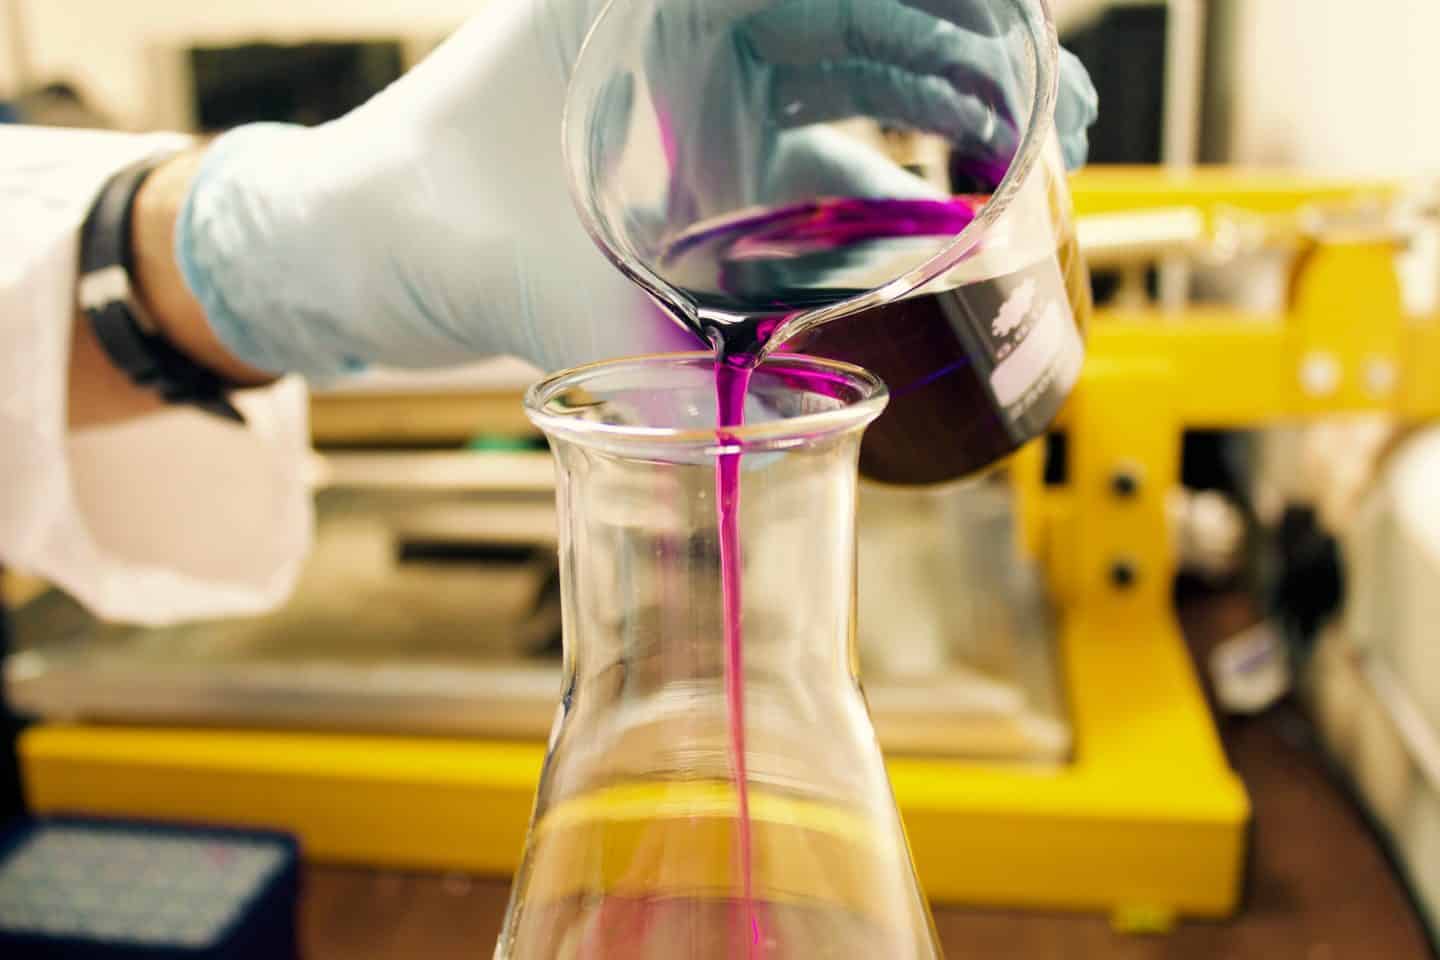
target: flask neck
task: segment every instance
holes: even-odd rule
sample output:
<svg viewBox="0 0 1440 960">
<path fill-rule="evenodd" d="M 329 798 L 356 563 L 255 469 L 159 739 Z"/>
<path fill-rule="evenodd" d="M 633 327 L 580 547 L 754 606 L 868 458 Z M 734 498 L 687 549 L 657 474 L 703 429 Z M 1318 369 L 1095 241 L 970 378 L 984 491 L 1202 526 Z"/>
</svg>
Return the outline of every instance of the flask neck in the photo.
<svg viewBox="0 0 1440 960">
<path fill-rule="evenodd" d="M 593 689 L 607 698 L 651 697 L 669 689 L 697 695 L 719 690 L 727 663 L 713 459 L 699 463 L 667 464 L 627 459 L 562 443 L 557 450 L 560 474 L 561 566 L 567 691 L 578 697 Z M 745 680 L 751 689 L 772 688 L 774 695 L 810 695 L 827 686 L 854 688 L 853 650 L 857 433 L 827 438 L 816 447 L 742 458 L 739 486 L 740 623 L 745 651 Z"/>
</svg>

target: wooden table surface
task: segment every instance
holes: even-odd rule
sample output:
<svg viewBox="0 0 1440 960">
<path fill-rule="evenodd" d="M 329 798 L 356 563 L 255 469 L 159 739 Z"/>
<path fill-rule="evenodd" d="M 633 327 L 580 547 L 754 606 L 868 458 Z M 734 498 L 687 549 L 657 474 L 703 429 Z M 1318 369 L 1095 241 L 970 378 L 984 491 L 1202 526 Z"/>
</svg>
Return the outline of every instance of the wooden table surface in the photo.
<svg viewBox="0 0 1440 960">
<path fill-rule="evenodd" d="M 1419 920 L 1358 812 L 1328 774 L 1299 713 L 1283 707 L 1260 718 L 1222 721 L 1221 730 L 1232 762 L 1251 790 L 1255 815 L 1245 901 L 1239 915 L 1229 922 L 1185 922 L 1165 936 L 1139 937 L 1115 934 L 1101 916 L 944 907 L 934 914 L 947 957 L 1031 960 L 1250 960 L 1425 960 L 1429 955 Z M 484 878 L 403 875 L 317 865 L 309 870 L 302 910 L 304 960 L 489 960 L 507 898 L 508 881 Z M 1244 624 L 1251 615 L 1244 599 L 1227 595 L 1182 605 L 1187 635 L 1198 652 Z"/>
</svg>

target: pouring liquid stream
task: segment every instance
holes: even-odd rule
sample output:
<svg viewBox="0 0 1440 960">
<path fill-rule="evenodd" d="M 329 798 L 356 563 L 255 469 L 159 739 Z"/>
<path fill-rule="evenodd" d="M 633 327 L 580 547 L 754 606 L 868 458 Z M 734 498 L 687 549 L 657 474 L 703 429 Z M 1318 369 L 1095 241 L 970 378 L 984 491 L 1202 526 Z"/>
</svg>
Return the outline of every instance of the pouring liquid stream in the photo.
<svg viewBox="0 0 1440 960">
<path fill-rule="evenodd" d="M 691 228 L 669 247 L 661 270 L 679 302 L 668 303 L 674 315 L 688 317 L 715 349 L 716 437 L 723 450 L 716 462 L 717 521 L 722 582 L 728 746 L 736 803 L 735 868 L 739 877 L 738 942 L 746 944 L 746 960 L 768 955 L 763 893 L 757 903 L 746 741 L 740 526 L 742 462 L 736 431 L 744 422 L 751 371 L 773 350 L 792 350 L 856 363 L 887 380 L 891 405 L 870 429 L 860 455 L 860 473 L 886 482 L 931 483 L 963 477 L 1015 450 L 1047 425 L 1077 377 L 1083 347 L 1078 327 L 1088 309 L 1088 280 L 1071 235 L 1060 237 L 1057 250 L 984 277 L 922 290 L 911 297 L 837 318 L 780 343 L 796 316 L 855 297 L 900 262 L 915 263 L 947 244 L 973 220 L 989 196 L 972 195 L 943 200 L 828 199 L 734 216 Z"/>
<path fill-rule="evenodd" d="M 850 297 L 859 289 L 835 280 L 832 253 L 840 263 L 854 265 L 857 253 L 863 262 L 865 245 L 879 240 L 882 255 L 885 241 L 917 236 L 936 238 L 953 236 L 973 219 L 975 208 L 968 203 L 869 201 L 842 199 L 784 208 L 691 231 L 671 248 L 668 259 L 681 276 L 699 270 L 680 290 L 715 348 L 715 378 L 718 443 L 724 448 L 736 444 L 735 430 L 744 425 L 745 403 L 752 372 L 771 347 L 774 334 L 800 313 Z M 766 940 L 754 890 L 754 854 L 746 755 L 742 567 L 739 521 L 742 451 L 733 448 L 717 456 L 716 477 L 717 522 L 722 583 L 725 678 L 730 763 L 737 806 L 735 865 L 740 881 L 740 942 L 745 943 L 747 960 L 762 956 Z M 798 258 L 820 253 L 817 269 L 801 269 L 802 283 L 776 288 L 769 270 L 777 260 L 794 267 Z"/>
<path fill-rule="evenodd" d="M 738 830 L 736 866 L 741 880 L 741 918 L 746 928 L 743 940 L 751 957 L 755 957 L 762 938 L 753 892 L 753 844 L 746 763 L 744 704 L 744 656 L 741 619 L 742 606 L 739 519 L 739 473 L 741 453 L 723 452 L 717 461 L 716 484 L 725 650 L 725 682 L 732 774 L 736 790 Z M 753 364 L 729 362 L 719 347 L 715 367 L 717 402 L 717 438 L 722 445 L 735 442 L 726 429 L 743 426 L 745 400 Z"/>
</svg>

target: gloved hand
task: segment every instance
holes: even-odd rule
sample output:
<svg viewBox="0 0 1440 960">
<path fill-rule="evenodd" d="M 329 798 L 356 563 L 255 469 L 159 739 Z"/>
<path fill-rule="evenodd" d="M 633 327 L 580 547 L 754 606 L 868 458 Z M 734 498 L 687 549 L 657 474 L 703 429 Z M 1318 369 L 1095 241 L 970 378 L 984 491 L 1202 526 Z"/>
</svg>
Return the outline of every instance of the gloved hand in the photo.
<svg viewBox="0 0 1440 960">
<path fill-rule="evenodd" d="M 558 24 L 539 0 L 494 0 L 421 64 L 371 101 L 336 122 L 310 129 L 276 124 L 243 126 L 220 137 L 206 153 L 176 227 L 176 252 L 185 277 L 218 336 L 237 357 L 264 371 L 298 373 L 322 382 L 370 365 L 436 368 L 490 355 L 513 354 L 550 368 L 619 355 L 699 347 L 608 262 L 580 227 L 567 190 L 560 152 L 560 122 L 568 69 L 599 0 L 565 0 L 568 22 Z"/>
<path fill-rule="evenodd" d="M 176 252 L 185 276 L 218 336 L 238 358 L 257 368 L 324 380 L 374 364 L 414 367 L 449 365 L 484 355 L 512 353 L 549 368 L 612 356 L 698 347 L 690 335 L 671 323 L 597 251 L 578 223 L 568 193 L 558 131 L 568 70 L 603 0 L 495 0 L 423 63 L 372 101 L 337 121 L 314 129 L 257 124 L 232 131 L 209 148 L 176 228 Z M 862 112 L 959 132 L 944 109 L 974 109 L 937 89 L 946 76 L 986 76 L 950 40 L 937 40 L 923 53 L 905 51 L 918 35 L 823 30 L 833 10 L 870 31 L 884 26 L 856 12 L 872 4 L 845 0 L 769 0 L 777 19 L 757 19 L 752 41 L 786 69 L 767 71 L 773 101 L 831 68 L 848 82 L 828 108 L 818 98 L 806 122 Z M 804 158 L 827 153 L 828 130 L 790 130 L 776 157 Z M 1080 143 L 1093 111 L 1093 91 L 1072 68 L 1071 141 Z M 829 182 L 872 177 L 874 157 L 853 151 L 829 166 Z M 873 65 L 822 65 L 843 40 L 877 51 Z M 916 89 L 901 84 L 897 61 L 933 67 Z M 813 38 L 787 48 L 780 31 L 801 24 Z M 867 75 L 887 78 L 873 97 L 861 82 Z M 795 176 L 794 166 L 766 172 L 781 179 Z M 898 3 L 875 2 L 892 15 Z M 945 0 L 946 8 L 976 0 Z M 976 52 L 972 30 L 964 41 Z"/>
<path fill-rule="evenodd" d="M 1025 53 L 991 0 L 648 0 L 654 11 L 646 63 L 651 95 L 670 135 L 674 186 L 669 201 L 671 225 L 705 219 L 758 203 L 772 204 L 803 198 L 782 195 L 775 187 L 786 171 L 776 169 L 774 158 L 785 158 L 784 139 L 821 121 L 869 117 L 945 137 L 956 151 L 996 183 L 1009 165 L 1031 109 L 1031 93 L 1018 72 Z M 1056 115 L 1058 136 L 1068 165 L 1079 167 L 1087 150 L 1086 130 L 1096 117 L 1097 97 L 1082 64 L 1067 52 L 1062 56 Z M 624 19 L 612 9 L 587 42 L 623 46 L 623 35 L 639 32 L 635 13 Z M 883 195 L 883 189 L 855 194 Z"/>
</svg>

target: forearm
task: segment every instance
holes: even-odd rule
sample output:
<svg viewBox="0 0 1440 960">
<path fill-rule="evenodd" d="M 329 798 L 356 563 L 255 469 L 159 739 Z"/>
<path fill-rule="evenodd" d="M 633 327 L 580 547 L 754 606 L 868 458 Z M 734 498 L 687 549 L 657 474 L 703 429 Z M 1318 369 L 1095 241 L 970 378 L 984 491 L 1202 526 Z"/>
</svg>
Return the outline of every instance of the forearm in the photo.
<svg viewBox="0 0 1440 960">
<path fill-rule="evenodd" d="M 181 154 L 162 165 L 146 181 L 135 199 L 131 231 L 135 291 L 164 339 L 195 361 L 240 386 L 263 385 L 274 378 L 236 359 L 213 333 L 202 308 L 186 286 L 174 256 L 174 230 L 190 181 L 204 151 L 198 149 Z M 69 421 L 72 427 L 90 426 L 130 419 L 164 408 L 158 394 L 136 385 L 110 361 L 85 317 L 77 313 L 74 321 L 69 374 Z"/>
</svg>

